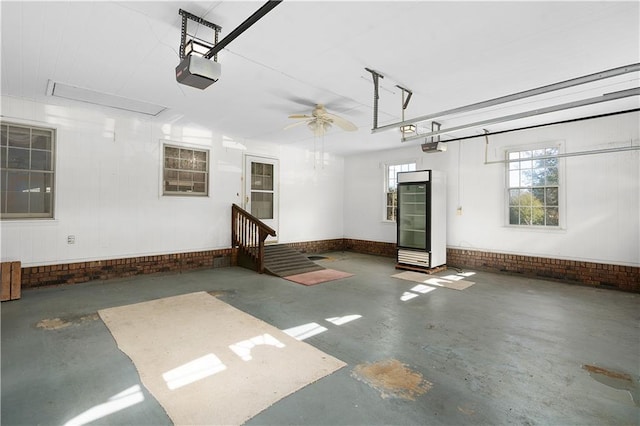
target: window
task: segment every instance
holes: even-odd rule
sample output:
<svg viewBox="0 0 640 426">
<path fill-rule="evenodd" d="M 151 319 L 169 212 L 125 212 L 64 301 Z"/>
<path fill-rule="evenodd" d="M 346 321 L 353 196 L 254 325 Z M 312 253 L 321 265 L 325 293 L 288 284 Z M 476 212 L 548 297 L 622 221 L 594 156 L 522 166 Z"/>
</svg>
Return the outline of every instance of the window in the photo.
<svg viewBox="0 0 640 426">
<path fill-rule="evenodd" d="M 397 207 L 397 172 L 416 171 L 416 163 L 405 163 L 407 164 L 387 165 L 386 169 L 385 180 L 385 220 L 390 221 L 396 221 Z"/>
<path fill-rule="evenodd" d="M 508 194 L 509 225 L 559 227 L 559 186 L 558 147 L 547 147 L 549 148 L 507 152 Z"/>
<path fill-rule="evenodd" d="M 274 165 L 267 163 L 251 162 L 251 214 L 260 219 L 274 219 Z"/>
<path fill-rule="evenodd" d="M 1 135 L 0 150 L 0 212 L 2 219 L 47 218 L 53 218 L 54 170 L 54 160 L 55 130 L 9 123 L 1 123 L 0 128 Z"/>
<path fill-rule="evenodd" d="M 175 146 L 164 144 L 164 178 L 163 195 L 181 195 L 204 196 L 208 195 L 209 155 L 208 151 Z"/>
</svg>

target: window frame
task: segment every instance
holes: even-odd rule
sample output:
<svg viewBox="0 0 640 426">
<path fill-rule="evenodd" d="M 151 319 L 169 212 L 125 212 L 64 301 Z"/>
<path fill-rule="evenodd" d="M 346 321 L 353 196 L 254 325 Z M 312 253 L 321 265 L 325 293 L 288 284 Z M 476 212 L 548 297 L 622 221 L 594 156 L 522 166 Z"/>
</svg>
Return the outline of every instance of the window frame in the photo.
<svg viewBox="0 0 640 426">
<path fill-rule="evenodd" d="M 505 148 L 505 174 L 504 197 L 505 226 L 513 229 L 555 231 L 565 229 L 565 216 L 566 212 L 564 180 L 564 169 L 561 155 L 563 154 L 563 142 L 553 141 L 530 145 L 513 146 Z M 544 202 L 538 208 L 545 211 L 544 222 L 540 223 L 511 223 L 510 208 L 516 205 L 512 205 L 511 190 L 524 190 L 533 195 L 535 189 L 540 193 L 544 193 Z M 545 185 L 534 185 L 534 181 L 527 185 L 511 186 L 510 173 L 516 171 L 531 170 L 532 180 L 535 169 L 545 169 Z M 555 166 L 558 182 L 549 184 L 546 179 L 548 152 L 535 154 L 536 151 L 546 151 L 551 148 L 557 152 L 551 156 L 555 156 Z M 557 207 L 557 223 L 548 225 L 547 220 L 546 209 L 552 209 Z M 512 160 L 509 155 L 519 153 L 531 152 L 531 156 Z M 548 194 L 547 189 L 555 189 L 556 204 L 547 203 L 547 196 L 553 195 L 553 191 Z M 531 162 L 531 166 L 514 168 L 511 163 L 523 163 L 527 166 L 527 162 Z M 534 161 L 541 161 L 545 161 L 545 167 L 534 167 Z M 535 208 L 532 202 L 531 209 Z M 532 209 L 532 222 L 534 218 Z"/>
<path fill-rule="evenodd" d="M 0 157 L 2 161 L 0 165 L 0 205 L 0 220 L 6 221 L 25 220 L 55 220 L 56 190 L 56 167 L 57 129 L 53 127 L 46 127 L 41 124 L 34 124 L 30 122 L 23 122 L 0 120 L 0 124 L 9 132 L 11 127 L 26 129 L 29 133 L 29 146 L 28 150 L 29 164 L 27 168 L 9 167 L 10 156 L 9 151 L 9 133 L 6 134 L 6 145 L 0 145 Z M 7 190 L 8 174 L 13 173 L 28 173 L 28 187 L 33 187 L 32 179 L 34 174 L 43 174 L 41 184 L 45 186 L 45 193 L 50 194 L 48 201 L 46 196 L 42 199 L 43 212 L 6 212 L 1 210 L 8 210 L 8 200 L 9 194 Z M 49 138 L 50 148 L 34 147 L 34 131 L 46 133 L 45 138 Z M 44 164 L 47 164 L 46 168 L 33 168 L 34 153 L 44 153 Z M 27 209 L 31 210 L 31 196 L 27 202 Z M 26 148 L 16 146 L 14 149 L 26 150 Z M 28 188 L 27 192 L 39 192 Z M 45 211 L 47 206 L 49 211 Z"/>
<path fill-rule="evenodd" d="M 210 189 L 210 164 L 211 158 L 209 149 L 202 147 L 197 147 L 170 141 L 163 140 L 161 143 L 162 150 L 161 173 L 161 192 L 162 196 L 177 197 L 175 196 L 198 197 L 208 197 Z M 167 190 L 167 172 L 176 172 L 178 185 L 173 185 L 179 187 L 180 177 L 181 173 L 190 174 L 197 173 L 204 174 L 203 180 L 194 180 L 192 174 L 191 183 L 192 191 L 181 190 Z M 190 151 L 194 153 L 191 160 L 195 165 L 199 162 L 205 162 L 204 170 L 198 170 L 195 168 L 182 168 L 180 164 L 176 167 L 167 167 L 167 148 L 178 150 L 178 157 L 168 157 L 171 159 L 180 161 L 185 160 L 190 161 L 181 157 L 182 151 Z M 195 184 L 204 184 L 204 191 L 193 191 Z M 195 158 L 196 152 L 205 154 L 205 161 Z"/>
<path fill-rule="evenodd" d="M 396 223 L 397 211 L 397 173 L 407 171 L 417 171 L 418 162 L 415 160 L 406 160 L 404 161 L 400 161 L 384 164 L 383 200 L 382 204 L 383 204 L 382 220 L 386 223 Z M 401 169 L 395 171 L 396 175 L 394 180 L 396 185 L 396 191 L 389 191 L 390 173 L 392 167 Z M 393 200 L 390 206 L 388 202 L 389 194 L 395 194 L 395 197 L 392 196 Z M 389 219 L 389 208 L 393 209 L 392 219 Z M 406 167 L 406 170 L 402 169 Z"/>
</svg>

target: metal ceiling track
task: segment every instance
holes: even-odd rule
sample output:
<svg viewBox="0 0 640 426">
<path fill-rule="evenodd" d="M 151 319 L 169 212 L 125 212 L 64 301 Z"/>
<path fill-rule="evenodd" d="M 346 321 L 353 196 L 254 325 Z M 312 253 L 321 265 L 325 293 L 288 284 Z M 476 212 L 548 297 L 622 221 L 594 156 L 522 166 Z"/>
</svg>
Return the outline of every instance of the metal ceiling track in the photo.
<svg viewBox="0 0 640 426">
<path fill-rule="evenodd" d="M 435 118 L 477 110 L 551 92 L 617 76 L 640 71 L 640 63 L 636 63 L 572 79 L 500 97 L 485 101 L 430 114 L 382 126 L 377 126 L 377 114 L 374 115 L 374 125 L 372 129 L 372 133 L 376 133 L 398 128 L 407 125 L 429 120 Z M 377 94 L 377 79 L 374 78 L 374 90 Z M 370 69 L 364 68 L 368 71 L 373 73 Z M 374 106 L 377 106 L 377 99 Z M 411 140 L 407 138 L 403 140 Z"/>
<path fill-rule="evenodd" d="M 213 45 L 202 57 L 209 59 L 214 58 L 214 61 L 217 61 L 217 53 L 223 49 L 236 38 L 240 35 L 282 2 L 284 0 L 269 0 L 248 18 L 226 36 L 222 40 L 218 41 L 218 37 L 222 27 L 186 11 L 179 8 L 179 13 L 182 17 L 180 52 L 179 51 L 180 59 L 184 59 L 184 50 L 186 41 L 187 29 L 187 20 L 189 19 L 197 23 L 208 27 L 214 30 L 215 39 Z"/>
<path fill-rule="evenodd" d="M 584 106 L 640 95 L 640 88 L 634 88 L 611 93 L 596 97 L 586 99 L 523 112 L 500 117 L 497 117 L 466 124 L 445 129 L 440 129 L 427 133 L 404 138 L 403 137 L 402 142 L 438 135 L 445 133 L 450 133 L 470 128 L 482 126 L 488 124 L 500 123 L 564 110 Z"/>
<path fill-rule="evenodd" d="M 261 7 L 225 37 L 214 45 L 208 52 L 204 54 L 204 58 L 209 59 L 215 55 L 224 48 L 231 42 L 259 20 L 283 1 L 281 0 L 269 0 Z"/>
</svg>

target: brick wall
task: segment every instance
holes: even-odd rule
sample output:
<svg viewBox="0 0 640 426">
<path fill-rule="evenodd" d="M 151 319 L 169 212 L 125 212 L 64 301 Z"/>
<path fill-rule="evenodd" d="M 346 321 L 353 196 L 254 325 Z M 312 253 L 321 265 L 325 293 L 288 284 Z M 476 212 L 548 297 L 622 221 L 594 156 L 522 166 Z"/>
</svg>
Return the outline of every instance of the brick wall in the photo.
<svg viewBox="0 0 640 426">
<path fill-rule="evenodd" d="M 640 268 L 636 267 L 548 258 L 458 249 L 448 248 L 447 253 L 447 265 L 456 267 L 501 272 L 517 273 L 528 276 L 555 279 L 574 282 L 594 286 L 620 289 L 625 291 L 640 292 Z"/>
<path fill-rule="evenodd" d="M 176 272 L 188 270 L 229 266 L 234 264 L 237 254 L 231 249 L 205 251 L 118 259 L 42 266 L 22 267 L 22 288 L 28 288 L 52 285 L 80 283 L 92 280 L 101 280 L 145 274 L 165 272 Z"/>
<path fill-rule="evenodd" d="M 640 292 L 640 268 L 636 267 L 507 254 L 447 248 L 447 265 L 461 268 L 513 273 L 535 277 L 555 279 L 595 286 L 635 292 Z M 165 272 L 172 272 L 237 265 L 237 249 L 222 249 L 206 251 L 75 263 L 22 268 L 22 287 L 26 288 L 62 284 L 68 284 L 145 274 Z M 322 253 L 334 251 L 347 251 L 396 258 L 396 244 L 391 243 L 351 239 L 331 239 L 326 240 L 290 243 L 286 244 L 304 253 Z"/>
<path fill-rule="evenodd" d="M 344 250 L 349 251 L 366 254 L 376 255 L 394 258 L 397 256 L 397 248 L 395 243 L 377 242 L 373 241 L 349 239 L 344 239 Z"/>
<path fill-rule="evenodd" d="M 301 252 L 302 253 L 320 253 L 334 251 L 344 251 L 344 239 L 331 239 L 329 240 L 325 240 L 302 242 L 290 243 L 286 243 L 285 245 Z"/>
</svg>

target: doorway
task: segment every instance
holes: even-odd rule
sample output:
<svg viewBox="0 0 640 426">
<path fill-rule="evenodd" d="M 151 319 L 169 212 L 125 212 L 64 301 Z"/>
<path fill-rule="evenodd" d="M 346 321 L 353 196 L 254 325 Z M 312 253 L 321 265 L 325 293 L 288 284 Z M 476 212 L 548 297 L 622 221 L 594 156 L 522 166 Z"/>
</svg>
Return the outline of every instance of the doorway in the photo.
<svg viewBox="0 0 640 426">
<path fill-rule="evenodd" d="M 279 163 L 278 159 L 249 155 L 245 155 L 244 180 L 244 209 L 262 221 L 276 231 L 277 236 L 279 233 L 278 227 L 279 209 Z M 276 242 L 278 237 L 267 237 L 266 242 Z"/>
</svg>

